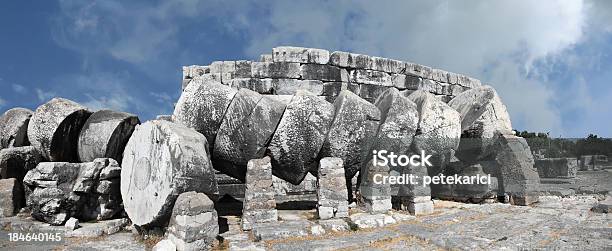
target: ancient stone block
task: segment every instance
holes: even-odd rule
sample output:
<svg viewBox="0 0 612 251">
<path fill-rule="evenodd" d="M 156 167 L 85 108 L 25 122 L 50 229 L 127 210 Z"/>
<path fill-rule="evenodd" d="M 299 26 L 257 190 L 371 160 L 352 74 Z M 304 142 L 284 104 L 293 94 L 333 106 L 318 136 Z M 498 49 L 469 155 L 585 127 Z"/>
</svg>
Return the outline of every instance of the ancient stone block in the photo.
<svg viewBox="0 0 612 251">
<path fill-rule="evenodd" d="M 410 75 L 414 75 L 425 79 L 432 79 L 432 73 L 433 69 L 430 67 L 414 63 L 411 63 L 407 62 L 406 65 L 406 71 L 405 69 L 406 74 Z"/>
<path fill-rule="evenodd" d="M 435 82 L 447 83 L 448 81 L 448 76 L 447 72 L 439 69 L 432 69 L 432 80 L 437 81 Z"/>
<path fill-rule="evenodd" d="M 351 92 L 346 90 L 341 92 L 334 102 L 335 112 L 334 119 L 322 148 L 320 156 L 325 157 L 337 157 L 342 159 L 347 180 L 350 180 L 361 168 L 371 155 L 370 149 L 375 140 L 380 120 L 380 112 L 376 106 L 368 102 Z"/>
<path fill-rule="evenodd" d="M 194 129 L 205 136 L 210 146 L 214 146 L 215 139 L 223 118 L 229 106 L 237 91 L 216 81 L 209 80 L 190 84 L 182 93 L 175 107 L 173 115 L 174 121 Z"/>
<path fill-rule="evenodd" d="M 271 79 L 272 83 L 274 87 L 275 94 L 280 95 L 292 95 L 296 94 L 299 90 L 303 90 L 308 91 L 315 95 L 323 95 L 324 83 L 318 80 L 307 80 L 285 79 Z"/>
<path fill-rule="evenodd" d="M 525 139 L 511 135 L 501 135 L 498 146 L 496 160 L 501 170 L 501 174 L 499 178 L 500 188 L 505 193 L 509 195 L 512 203 L 518 205 L 528 205 L 538 201 L 537 194 L 540 182 L 538 174 L 534 166 L 534 160 L 529 147 Z"/>
<path fill-rule="evenodd" d="M 207 250 L 211 249 L 216 237 L 219 233 L 218 216 L 213 203 L 205 194 L 201 193 L 192 192 L 181 193 L 177 198 L 173 208 L 169 224 L 167 230 L 167 238 L 175 244 L 177 250 Z"/>
<path fill-rule="evenodd" d="M 180 193 L 190 191 L 202 192 L 212 196 L 218 194 L 217 184 L 209 155 L 206 137 L 192 129 L 179 124 L 165 121 L 153 120 L 137 126 L 125 149 L 121 173 L 121 193 L 124 202 L 125 210 L 134 224 L 141 226 L 155 226 L 160 223 L 170 215 L 170 207 Z M 173 175 L 165 175 L 169 173 Z"/>
<path fill-rule="evenodd" d="M 251 71 L 251 61 L 241 60 L 235 62 L 235 70 L 232 74 L 232 78 L 250 78 L 252 74 Z"/>
<path fill-rule="evenodd" d="M 183 79 L 190 79 L 210 73 L 210 69 L 209 66 L 190 65 L 192 66 L 184 66 L 182 67 L 183 73 Z"/>
<path fill-rule="evenodd" d="M 246 89 L 241 89 L 236 95 L 232 101 L 224 117 L 216 138 L 214 150 L 214 158 L 215 168 L 235 178 L 243 180 L 246 169 L 247 162 L 251 159 L 262 157 L 284 111 L 285 105 L 279 102 Z"/>
<path fill-rule="evenodd" d="M 377 140 L 373 150 L 384 150 L 393 151 L 397 154 L 404 154 L 408 152 L 417 129 L 419 117 L 416 104 L 412 101 L 404 96 L 395 88 L 390 88 L 380 95 L 374 104 L 381 112 L 381 119 L 377 134 Z"/>
<path fill-rule="evenodd" d="M 419 122 L 418 131 L 413 140 L 412 150 L 416 153 L 423 151 L 428 154 L 432 155 L 431 162 L 434 166 L 430 168 L 430 174 L 435 175 L 440 170 L 433 170 L 443 167 L 445 163 L 449 163 L 451 153 L 457 149 L 461 132 L 460 123 L 460 114 L 443 102 L 437 99 L 434 95 L 418 89 L 407 97 L 416 103 L 419 114 Z"/>
<path fill-rule="evenodd" d="M 272 175 L 272 168 L 269 157 L 265 157 L 261 159 L 253 159 L 248 161 L 246 173 L 246 184 L 245 195 L 243 203 L 243 213 L 241 221 L 242 230 L 249 230 L 253 228 L 255 224 L 261 223 L 274 222 L 278 220 L 278 215 L 276 209 L 276 203 L 274 199 L 274 191 Z"/>
<path fill-rule="evenodd" d="M 392 216 L 385 214 L 377 214 L 357 213 L 359 214 L 354 214 L 350 216 L 350 220 L 352 224 L 354 224 L 357 228 L 361 229 L 365 229 L 381 227 L 391 224 L 395 224 L 396 220 Z"/>
<path fill-rule="evenodd" d="M 453 184 L 453 196 L 457 199 L 464 201 L 468 200 L 474 203 L 480 203 L 487 200 L 492 199 L 497 199 L 498 193 L 498 185 L 497 178 L 491 176 L 491 180 L 486 184 Z M 481 164 L 474 164 L 462 168 L 458 174 L 461 176 L 478 177 L 478 175 L 481 177 L 487 176 L 487 173 L 483 172 L 483 168 Z"/>
<path fill-rule="evenodd" d="M 333 105 L 326 101 L 319 98 L 311 93 L 304 91 L 298 91 L 286 108 L 271 140 L 268 148 L 269 154 L 272 158 L 273 173 L 277 176 L 297 185 L 301 182 L 309 170 L 315 170 L 318 164 L 317 158 L 324 141 L 333 118 L 334 109 Z"/>
<path fill-rule="evenodd" d="M 369 70 L 361 69 L 355 69 L 349 71 L 349 78 L 350 82 L 364 84 L 373 85 L 390 86 L 394 86 L 393 79 L 391 74 L 385 72 Z"/>
<path fill-rule="evenodd" d="M 461 93 L 450 101 L 448 104 L 460 113 L 462 120 L 461 125 L 463 131 L 459 147 L 456 156 L 463 161 L 469 163 L 473 163 L 486 157 L 492 154 L 500 134 L 508 134 L 512 132 L 512 127 L 508 113 L 505 106 L 493 88 L 486 86 L 482 86 Z"/>
<path fill-rule="evenodd" d="M 7 179 L 0 179 L 0 217 L 8 217 L 13 216 L 18 213 L 23 205 L 24 199 L 23 189 L 17 179 L 13 178 Z"/>
<path fill-rule="evenodd" d="M 31 146 L 25 146 L 21 147 L 17 147 L 5 149 L 0 150 L 0 179 L 15 178 L 20 182 L 21 182 L 28 171 L 35 168 L 42 159 L 42 155 L 35 147 Z"/>
<path fill-rule="evenodd" d="M 360 192 L 364 201 L 367 210 L 371 213 L 385 213 L 392 208 L 391 199 L 391 187 L 389 183 L 376 183 L 374 178 L 378 175 L 379 182 L 383 179 L 380 177 L 389 177 L 389 166 L 382 163 L 375 163 L 371 159 L 364 167 L 361 172 Z"/>
<path fill-rule="evenodd" d="M 0 118 L 0 149 L 12 147 L 16 147 L 29 145 L 27 133 L 28 124 L 33 113 L 31 110 L 23 108 L 13 108 L 6 111 Z"/>
<path fill-rule="evenodd" d="M 349 78 L 348 76 L 348 72 L 344 69 L 339 68 L 335 66 L 328 65 L 310 64 L 302 64 L 300 68 L 300 74 L 302 79 L 315 80 L 327 81 L 334 82 L 348 82 Z"/>
<path fill-rule="evenodd" d="M 537 169 L 540 178 L 575 178 L 577 173 L 578 166 L 578 162 L 576 158 L 547 158 L 535 160 L 535 166 Z"/>
<path fill-rule="evenodd" d="M 245 88 L 258 93 L 263 94 L 275 94 L 276 92 L 275 88 L 274 83 L 271 79 L 247 78 L 238 78 L 232 80 L 229 85 L 231 87 L 237 89 Z"/>
<path fill-rule="evenodd" d="M 78 144 L 78 148 L 79 158 L 81 162 L 90 162 L 97 158 L 111 158 L 121 162 L 124 148 L 136 125 L 141 123 L 136 115 L 108 110 L 101 110 L 94 113 L 88 118 L 80 132 Z"/>
<path fill-rule="evenodd" d="M 380 71 L 390 73 L 403 73 L 405 72 L 406 64 L 402 61 L 385 58 L 377 57 L 372 57 L 372 69 L 376 71 Z"/>
<path fill-rule="evenodd" d="M 319 64 L 324 65 L 329 62 L 330 55 L 329 51 L 321 49 L 308 48 L 298 47 L 282 46 L 273 48 L 272 58 L 274 62 L 291 62 L 300 63 Z"/>
<path fill-rule="evenodd" d="M 365 55 L 349 53 L 347 52 L 335 51 L 330 54 L 329 64 L 345 68 L 371 69 L 373 68 L 373 58 L 369 56 Z"/>
<path fill-rule="evenodd" d="M 377 85 L 364 84 L 360 84 L 359 88 L 359 92 L 358 95 L 365 100 L 371 103 L 374 103 L 376 99 L 380 97 L 381 94 L 390 89 L 394 89 L 393 87 Z"/>
<path fill-rule="evenodd" d="M 334 232 L 346 231 L 350 231 L 350 227 L 347 222 L 343 219 L 327 219 L 325 220 L 319 220 L 318 223 L 320 225 L 326 230 Z"/>
<path fill-rule="evenodd" d="M 258 61 L 263 62 L 273 62 L 273 58 L 272 54 L 263 54 L 261 55 L 260 56 L 260 60 Z"/>
<path fill-rule="evenodd" d="M 320 160 L 318 171 L 318 185 L 317 196 L 318 200 L 317 209 L 319 218 L 323 220 L 333 218 L 344 218 L 348 217 L 348 192 L 346 184 L 345 171 L 342 159 L 331 157 L 327 157 Z"/>
<path fill-rule="evenodd" d="M 70 230 L 74 230 L 78 228 L 79 226 L 79 220 L 75 218 L 72 217 L 66 221 L 65 225 L 64 225 L 66 229 Z"/>
<path fill-rule="evenodd" d="M 59 98 L 55 98 L 38 107 L 30 120 L 28 127 L 28 138 L 32 145 L 39 149 L 45 158 L 54 161 L 71 161 L 76 162 L 78 159 L 78 153 L 77 149 L 79 132 L 91 113 L 83 106 L 67 99 Z"/>
<path fill-rule="evenodd" d="M 323 84 L 322 96 L 328 97 L 327 101 L 332 102 L 335 100 L 336 96 L 338 96 L 340 92 L 344 90 L 348 90 L 358 95 L 359 95 L 360 91 L 360 85 L 355 83 L 339 82 L 327 82 Z"/>
<path fill-rule="evenodd" d="M 215 61 L 211 63 L 210 68 L 210 72 L 212 73 L 216 73 L 227 74 L 227 73 L 231 74 L 235 72 L 236 70 L 236 61 Z"/>
<path fill-rule="evenodd" d="M 276 62 L 252 62 L 251 69 L 252 77 L 259 78 L 292 78 L 296 79 L 300 78 L 300 63 Z"/>
<path fill-rule="evenodd" d="M 422 89 L 422 84 L 423 80 L 421 77 L 414 75 L 405 75 L 403 87 L 400 83 L 396 83 L 398 84 L 394 86 L 399 89 L 415 90 Z"/>
</svg>

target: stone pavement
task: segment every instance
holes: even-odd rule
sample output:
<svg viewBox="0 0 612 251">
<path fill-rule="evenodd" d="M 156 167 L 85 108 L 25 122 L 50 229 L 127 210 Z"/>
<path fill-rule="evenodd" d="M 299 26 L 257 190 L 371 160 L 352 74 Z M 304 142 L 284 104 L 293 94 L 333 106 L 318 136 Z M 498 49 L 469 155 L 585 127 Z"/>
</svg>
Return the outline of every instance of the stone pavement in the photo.
<svg viewBox="0 0 612 251">
<path fill-rule="evenodd" d="M 311 235 L 253 242 L 254 238 L 246 231 L 238 241 L 241 247 L 274 250 L 336 250 L 340 249 L 371 250 L 384 250 L 481 249 L 509 249 L 606 250 L 612 248 L 612 215 L 591 212 L 590 208 L 604 197 L 600 195 L 581 195 L 569 197 L 541 196 L 540 202 L 530 207 L 524 207 L 498 203 L 490 204 L 469 204 L 435 200 L 435 213 L 428 216 L 421 216 L 384 227 L 363 230 L 335 232 L 331 231 L 317 236 Z M 1 227 L 0 250 L 14 249 L 25 250 L 146 250 L 147 246 L 134 234 L 126 230 L 110 235 L 83 237 L 71 237 L 61 244 L 10 243 L 5 238 L 7 231 L 18 228 L 31 231 L 42 231 L 59 230 L 63 227 L 51 227 L 46 224 L 32 221 L 20 216 L 0 219 Z M 284 221 L 295 222 L 313 219 L 316 213 L 312 210 L 279 210 L 279 218 Z M 239 219 L 233 216 L 228 218 L 229 230 L 234 233 L 239 231 Z M 216 249 L 239 248 L 234 245 L 221 243 Z M 82 223 L 84 228 L 95 228 L 99 223 Z"/>
</svg>

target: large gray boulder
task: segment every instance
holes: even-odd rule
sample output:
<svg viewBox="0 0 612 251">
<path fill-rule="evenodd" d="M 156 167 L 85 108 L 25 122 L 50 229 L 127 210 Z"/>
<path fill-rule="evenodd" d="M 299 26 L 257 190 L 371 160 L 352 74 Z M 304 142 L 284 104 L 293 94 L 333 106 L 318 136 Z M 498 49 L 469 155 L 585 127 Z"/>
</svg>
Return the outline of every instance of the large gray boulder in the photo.
<svg viewBox="0 0 612 251">
<path fill-rule="evenodd" d="M 97 158 L 111 158 L 121 163 L 124 149 L 136 125 L 140 123 L 137 116 L 129 113 L 106 110 L 101 110 L 94 113 L 88 118 L 80 132 L 78 144 L 78 148 L 79 158 L 81 162 L 90 162 Z"/>
<path fill-rule="evenodd" d="M 23 108 L 13 108 L 6 111 L 0 118 L 0 149 L 4 148 L 24 146 L 29 145 L 29 142 L 27 136 L 27 132 L 28 124 L 33 113 L 31 110 Z"/>
<path fill-rule="evenodd" d="M 191 83 L 182 93 L 174 109 L 173 118 L 175 122 L 180 123 L 188 127 L 192 128 L 201 133 L 205 136 L 210 146 L 214 146 L 216 136 L 224 116 L 229 106 L 237 91 L 230 87 L 213 80 Z"/>
<path fill-rule="evenodd" d="M 35 147 L 31 146 L 25 146 L 21 147 L 17 147 L 5 149 L 0 150 L 0 179 L 15 178 L 20 182 L 21 182 L 28 171 L 35 168 L 42 159 L 42 155 Z"/>
<path fill-rule="evenodd" d="M 67 99 L 59 98 L 55 98 L 38 107 L 30 120 L 28 127 L 28 138 L 31 144 L 41 151 L 44 157 L 51 161 L 63 161 L 74 162 L 78 161 L 78 154 L 77 147 L 79 134 L 82 127 L 91 114 L 84 106 Z"/>
<path fill-rule="evenodd" d="M 216 138 L 213 155 L 215 167 L 216 169 L 237 179 L 244 180 L 246 169 L 246 165 L 249 160 L 263 157 L 267 148 L 267 146 L 279 122 L 285 108 L 283 103 L 264 96 L 258 93 L 245 89 L 240 89 L 232 101 L 224 117 Z"/>
<path fill-rule="evenodd" d="M 153 120 L 137 126 L 125 148 L 123 162 L 121 166 L 121 189 L 125 210 L 134 224 L 141 226 L 154 226 L 166 224 L 171 212 L 171 207 L 179 194 L 190 191 L 203 192 L 210 196 L 218 195 L 218 189 L 208 150 L 208 144 L 204 136 L 192 129 L 179 124 L 160 120 Z"/>
<path fill-rule="evenodd" d="M 512 128 L 510 118 L 505 105 L 502 102 L 500 97 L 492 87 L 488 86 L 483 86 L 463 92 L 449 102 L 449 105 L 459 112 L 462 117 L 462 134 L 460 144 L 456 153 L 456 157 L 467 163 L 472 164 L 493 154 L 495 146 L 501 134 L 511 134 Z"/>
<path fill-rule="evenodd" d="M 460 114 L 445 103 L 436 98 L 433 94 L 418 89 L 407 97 L 416 103 L 419 114 L 419 123 L 417 132 L 413 140 L 412 149 L 415 153 L 419 154 L 423 151 L 427 154 L 433 155 L 431 159 L 434 166 L 431 170 L 433 175 L 437 174 L 438 168 L 443 168 L 445 164 L 449 162 L 453 151 L 457 149 L 461 133 Z"/>
<path fill-rule="evenodd" d="M 415 103 L 401 94 L 396 88 L 390 88 L 381 95 L 374 103 L 381 112 L 381 117 L 380 124 L 377 135 L 377 140 L 373 150 L 382 150 L 393 151 L 397 154 L 406 154 L 411 150 L 410 147 L 417 130 L 419 119 L 419 114 Z"/>
<path fill-rule="evenodd" d="M 309 170 L 315 170 L 318 165 L 317 158 L 324 141 L 333 118 L 334 109 L 332 104 L 306 91 L 298 90 L 296 94 L 290 101 L 285 110 L 269 145 L 269 155 L 272 159 L 272 168 L 274 175 L 297 185 L 304 179 Z"/>
<path fill-rule="evenodd" d="M 320 153 L 320 157 L 337 157 L 342 159 L 349 188 L 351 179 L 371 157 L 370 149 L 376 140 L 376 136 L 380 120 L 380 112 L 378 108 L 350 91 L 345 90 L 340 92 L 334 102 L 335 112 L 334 119 Z"/>
<path fill-rule="evenodd" d="M 524 138 L 519 137 L 512 135 L 501 135 L 496 150 L 497 154 L 495 159 L 500 169 L 500 176 L 498 179 L 500 189 L 510 197 L 510 203 L 517 205 L 529 205 L 538 201 L 538 193 L 540 182 L 538 173 L 534 166 L 534 159 L 531 153 L 529 146 Z"/>
</svg>

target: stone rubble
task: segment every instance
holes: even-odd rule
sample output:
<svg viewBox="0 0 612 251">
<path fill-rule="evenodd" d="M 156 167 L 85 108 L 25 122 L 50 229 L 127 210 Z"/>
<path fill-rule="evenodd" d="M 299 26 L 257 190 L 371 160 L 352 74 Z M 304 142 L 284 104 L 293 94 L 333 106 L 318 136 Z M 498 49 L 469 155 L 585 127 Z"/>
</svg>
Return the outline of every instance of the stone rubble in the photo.
<svg viewBox="0 0 612 251">
<path fill-rule="evenodd" d="M 86 221 L 91 220 L 103 220 L 110 219 L 118 215 L 122 210 L 122 198 L 119 191 L 119 166 L 116 161 L 106 158 L 99 158 L 92 162 L 84 163 L 42 162 L 34 169 L 28 172 L 23 181 L 27 191 L 26 205 L 32 210 L 32 216 L 37 219 L 55 225 L 62 225 L 71 217 Z"/>
</svg>

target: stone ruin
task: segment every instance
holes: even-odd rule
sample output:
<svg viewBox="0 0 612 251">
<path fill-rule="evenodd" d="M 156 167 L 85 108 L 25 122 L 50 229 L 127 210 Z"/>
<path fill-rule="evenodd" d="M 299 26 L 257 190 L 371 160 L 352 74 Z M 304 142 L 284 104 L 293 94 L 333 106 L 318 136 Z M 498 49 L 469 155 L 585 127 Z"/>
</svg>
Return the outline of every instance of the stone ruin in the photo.
<svg viewBox="0 0 612 251">
<path fill-rule="evenodd" d="M 37 108 L 34 112 L 21 108 L 10 109 L 0 119 L 0 142 L 3 149 L 0 153 L 1 197 L 3 215 L 14 215 L 25 204 L 34 218 L 59 226 L 74 218 L 82 221 L 127 217 L 140 230 L 168 228 L 168 241 L 163 242 L 180 250 L 210 247 L 211 237 L 219 233 L 216 221 L 217 213 L 211 203 L 219 200 L 220 188 L 217 177 L 222 174 L 245 183 L 242 228 L 252 230 L 257 239 L 266 239 L 269 231 L 283 229 L 284 234 L 293 233 L 285 228 L 294 223 L 277 220 L 273 185 L 276 179 L 298 187 L 308 175 L 317 177 L 317 206 L 321 225 L 333 230 L 348 229 L 347 218 L 357 226 L 382 225 L 400 220 L 387 214 L 392 207 L 418 215 L 433 213 L 432 198 L 478 202 L 500 200 L 518 205 L 528 205 L 536 201 L 539 179 L 529 147 L 524 139 L 514 135 L 507 109 L 494 89 L 474 78 L 413 63 L 346 52 L 294 47 L 277 47 L 258 61 L 216 61 L 207 66 L 183 66 L 182 93 L 171 116 L 164 116 L 141 124 L 137 116 L 121 112 L 105 110 L 94 112 L 70 100 L 55 98 Z M 405 186 L 377 186 L 367 180 L 374 173 L 429 175 L 463 175 L 490 174 L 495 182 L 482 186 L 459 185 Z M 382 149 L 409 155 L 423 151 L 432 155 L 432 167 L 372 167 L 372 151 Z M 364 206 L 370 214 L 350 216 L 349 207 Z M 206 229 L 206 233 L 197 233 L 189 219 L 194 219 Z M 320 228 L 308 223 L 309 229 L 301 234 L 320 234 Z"/>
</svg>

